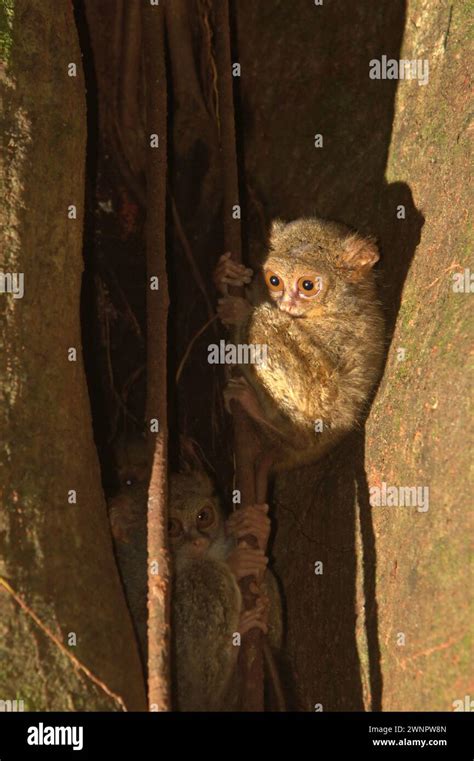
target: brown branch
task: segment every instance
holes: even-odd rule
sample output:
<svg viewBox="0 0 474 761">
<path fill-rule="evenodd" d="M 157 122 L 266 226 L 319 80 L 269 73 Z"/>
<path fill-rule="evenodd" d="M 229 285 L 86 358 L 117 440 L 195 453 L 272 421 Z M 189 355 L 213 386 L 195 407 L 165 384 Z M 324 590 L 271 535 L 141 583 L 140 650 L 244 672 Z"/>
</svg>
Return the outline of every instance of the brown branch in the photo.
<svg viewBox="0 0 474 761">
<path fill-rule="evenodd" d="M 152 134 L 159 135 L 159 148 L 148 148 L 147 169 L 147 208 L 146 235 L 148 285 L 147 296 L 147 420 L 158 419 L 159 431 L 153 441 L 154 452 L 148 500 L 148 697 L 150 710 L 170 710 L 170 669 L 169 664 L 170 642 L 170 573 L 167 546 L 167 394 L 167 321 L 169 301 L 168 294 L 165 249 L 167 141 L 166 128 L 167 109 L 164 25 L 165 1 L 156 6 L 143 5 L 143 29 L 145 60 L 146 86 L 147 142 Z M 150 277 L 158 277 L 159 290 L 150 290 Z"/>
<path fill-rule="evenodd" d="M 120 123 L 128 133 L 134 133 L 141 121 L 138 97 L 139 93 L 141 46 L 141 30 L 140 3 L 135 0 L 128 0 L 125 6 L 124 21 L 122 29 L 122 46 L 120 60 L 120 74 L 118 83 L 120 96 L 118 104 Z M 136 170 L 136 166 L 132 162 L 131 166 Z"/>
<path fill-rule="evenodd" d="M 123 711 L 128 711 L 122 698 L 111 690 L 69 651 L 63 643 L 59 639 L 40 619 L 37 615 L 3 577 L 0 577 L 0 586 L 6 590 L 19 606 L 36 624 L 43 632 L 61 651 L 74 665 L 78 670 L 82 672 L 97 686 L 117 703 L 118 703 Z"/>
<path fill-rule="evenodd" d="M 224 229 L 225 249 L 232 252 L 232 258 L 236 261 L 241 261 L 241 240 L 240 221 L 232 217 L 232 207 L 239 203 L 239 193 L 231 63 L 228 0 L 218 0 L 215 4 L 216 33 L 216 60 L 217 64 L 221 144 L 223 163 L 224 197 Z M 248 417 L 237 402 L 233 402 L 235 467 L 237 488 L 241 491 L 241 506 L 256 503 L 255 463 L 258 447 L 253 428 Z M 254 628 L 243 637 L 239 658 L 239 666 L 242 676 L 242 711 L 264 711 L 262 640 L 261 631 Z M 255 597 L 249 589 L 251 578 L 247 576 L 241 583 L 244 606 L 248 610 L 255 606 Z M 247 536 L 241 540 L 252 546 L 256 544 L 253 537 Z M 236 289 L 239 295 L 242 289 Z"/>
</svg>

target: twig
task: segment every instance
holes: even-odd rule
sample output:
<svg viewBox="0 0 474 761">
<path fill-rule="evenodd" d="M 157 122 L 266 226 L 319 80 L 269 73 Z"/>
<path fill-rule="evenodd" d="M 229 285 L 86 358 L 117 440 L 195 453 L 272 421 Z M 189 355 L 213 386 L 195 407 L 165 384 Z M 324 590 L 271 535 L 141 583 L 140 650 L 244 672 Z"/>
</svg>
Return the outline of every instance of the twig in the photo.
<svg viewBox="0 0 474 761">
<path fill-rule="evenodd" d="M 453 6 L 451 3 L 449 10 L 448 21 L 446 31 L 444 36 L 443 45 L 444 50 L 446 51 L 447 47 L 448 39 L 450 31 L 452 19 L 453 10 Z"/>
<path fill-rule="evenodd" d="M 424 286 L 424 290 L 427 290 L 433 287 L 445 274 L 453 269 L 462 266 L 454 262 L 454 264 L 452 264 L 447 268 L 433 281 L 428 285 Z"/>
<path fill-rule="evenodd" d="M 186 236 L 175 201 L 170 189 L 168 187 L 168 193 L 171 203 L 172 213 L 177 233 L 182 245 L 184 251 L 192 270 L 195 281 L 204 298 L 210 320 L 213 317 L 214 311 L 202 277 L 194 258 L 191 247 Z"/>
<path fill-rule="evenodd" d="M 122 698 L 111 690 L 69 651 L 53 632 L 42 622 L 36 614 L 18 594 L 13 589 L 9 583 L 2 577 L 0 577 L 0 584 L 11 596 L 21 608 L 37 625 L 46 635 L 77 668 L 78 670 L 83 672 L 92 682 L 106 693 L 110 697 L 120 705 L 121 708 L 124 712 L 128 711 Z"/>
<path fill-rule="evenodd" d="M 195 342 L 205 331 L 217 318 L 217 315 L 213 315 L 198 331 L 193 337 L 190 342 L 180 363 L 176 375 L 176 383 L 178 384 L 185 364 Z"/>
</svg>

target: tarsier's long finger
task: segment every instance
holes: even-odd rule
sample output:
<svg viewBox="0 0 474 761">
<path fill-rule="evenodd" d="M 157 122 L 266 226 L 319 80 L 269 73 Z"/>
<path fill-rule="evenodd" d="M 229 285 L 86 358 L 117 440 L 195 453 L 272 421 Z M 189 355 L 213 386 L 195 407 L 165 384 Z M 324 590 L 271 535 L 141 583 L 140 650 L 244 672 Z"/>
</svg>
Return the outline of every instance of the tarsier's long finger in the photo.
<svg viewBox="0 0 474 761">
<path fill-rule="evenodd" d="M 238 549 L 239 557 L 246 558 L 266 558 L 264 551 L 262 549 L 245 546 L 240 545 Z"/>
<path fill-rule="evenodd" d="M 251 515 L 246 515 L 241 519 L 233 521 L 229 523 L 229 528 L 233 530 L 239 530 L 243 528 L 246 528 L 259 531 L 260 532 L 265 532 L 269 530 L 270 525 L 269 521 L 263 522 L 260 517 L 256 517 Z"/>
<path fill-rule="evenodd" d="M 228 382 L 227 383 L 227 387 L 239 389 L 247 388 L 248 384 L 246 380 L 241 376 L 234 378 L 230 378 Z"/>
<path fill-rule="evenodd" d="M 261 608 L 251 608 L 253 609 L 243 612 L 240 621 L 240 625 L 244 627 L 248 632 L 248 629 L 255 625 L 260 624 L 266 628 L 267 624 L 265 620 L 265 611 Z"/>
<path fill-rule="evenodd" d="M 261 550 L 249 550 L 242 553 L 238 552 L 238 560 L 240 567 L 247 566 L 251 565 L 260 568 L 265 568 L 268 563 L 268 557 L 263 554 L 260 555 Z"/>
<path fill-rule="evenodd" d="M 239 262 L 235 262 L 231 257 L 231 254 L 228 252 L 221 256 L 216 267 L 216 270 L 221 269 L 228 268 L 229 272 L 233 271 L 243 273 L 248 273 L 252 274 L 253 270 L 247 267 L 243 264 Z"/>
<path fill-rule="evenodd" d="M 224 264 L 219 264 L 215 271 L 215 278 L 220 279 L 227 277 L 236 277 L 241 278 L 249 276 L 249 273 L 244 269 L 235 267 L 235 266 L 228 262 Z"/>
<path fill-rule="evenodd" d="M 244 633 L 248 631 L 252 628 L 259 628 L 266 634 L 268 630 L 267 617 L 267 612 L 259 600 L 257 600 L 255 607 L 242 613 L 240 619 L 239 624 L 240 632 Z"/>
<path fill-rule="evenodd" d="M 251 270 L 243 265 L 234 263 L 230 260 L 226 261 L 218 265 L 217 270 L 218 271 L 222 270 L 225 274 L 232 276 L 232 275 L 239 276 L 247 276 L 252 275 L 252 270 Z"/>
<path fill-rule="evenodd" d="M 261 548 L 263 548 L 268 538 L 268 531 L 252 525 L 245 525 L 236 529 L 231 532 L 233 536 L 237 539 L 239 539 L 248 535 L 254 536 L 257 540 Z"/>
<path fill-rule="evenodd" d="M 228 532 L 237 538 L 250 534 L 256 537 L 262 547 L 266 544 L 270 533 L 270 521 L 264 512 L 256 511 L 245 509 L 235 513 L 228 519 L 227 526 Z"/>
<path fill-rule="evenodd" d="M 219 262 L 214 272 L 214 276 L 216 280 L 221 280 L 225 282 L 225 278 L 248 279 L 248 283 L 251 280 L 253 273 L 250 269 L 245 267 L 244 265 L 238 264 L 229 259 L 219 261 Z"/>
<path fill-rule="evenodd" d="M 236 528 L 250 523 L 255 526 L 265 530 L 270 529 L 270 520 L 266 514 L 262 512 L 258 512 L 247 510 L 245 512 L 239 510 L 227 520 L 230 527 L 234 527 Z M 238 513 L 242 512 L 242 514 Z"/>
<path fill-rule="evenodd" d="M 255 556 L 251 557 L 249 556 L 245 556 L 239 559 L 239 565 L 241 568 L 246 567 L 251 567 L 260 570 L 266 568 L 269 559 L 265 556 Z"/>
<path fill-rule="evenodd" d="M 261 577 L 266 569 L 266 563 L 262 565 L 262 564 L 250 562 L 248 563 L 242 564 L 239 568 L 238 574 L 240 578 L 244 578 L 247 576 L 255 576 L 259 578 Z"/>
<path fill-rule="evenodd" d="M 233 512 L 229 519 L 230 520 L 236 520 L 248 514 L 254 514 L 260 516 L 260 517 L 267 516 L 269 509 L 268 504 L 257 504 L 253 505 L 249 505 L 238 509 Z"/>
<path fill-rule="evenodd" d="M 251 282 L 251 278 L 247 276 L 233 275 L 225 275 L 220 279 L 222 283 L 236 287 L 240 287 Z"/>
<path fill-rule="evenodd" d="M 236 563 L 236 573 L 241 579 L 246 575 L 254 575 L 263 574 L 267 567 L 267 562 L 262 563 L 257 561 L 251 560 L 243 560 Z"/>
<path fill-rule="evenodd" d="M 256 628 L 261 630 L 264 634 L 268 634 L 268 625 L 258 617 L 254 617 L 248 620 L 242 621 L 239 625 L 239 632 L 242 636 L 247 633 L 252 629 Z"/>
</svg>

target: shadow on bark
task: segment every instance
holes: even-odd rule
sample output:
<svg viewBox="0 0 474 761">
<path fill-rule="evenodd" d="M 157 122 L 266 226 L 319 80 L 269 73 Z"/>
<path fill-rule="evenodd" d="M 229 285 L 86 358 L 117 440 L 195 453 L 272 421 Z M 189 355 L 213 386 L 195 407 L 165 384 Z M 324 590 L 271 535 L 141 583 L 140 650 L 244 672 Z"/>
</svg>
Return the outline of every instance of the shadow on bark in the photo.
<svg viewBox="0 0 474 761">
<path fill-rule="evenodd" d="M 248 218 L 257 219 L 259 204 L 267 223 L 276 216 L 289 220 L 312 215 L 338 220 L 377 237 L 381 250 L 380 296 L 387 320 L 387 351 L 401 300 L 403 285 L 420 238 L 423 217 L 414 204 L 409 186 L 402 182 L 386 183 L 385 170 L 390 145 L 397 81 L 369 79 L 369 61 L 382 55 L 399 60 L 405 20 L 405 2 L 385 0 L 375 5 L 367 0 L 353 4 L 334 2 L 315 9 L 304 3 L 293 3 L 291 9 L 275 8 L 271 14 L 245 1 L 234 9 L 235 41 L 244 76 L 240 84 L 240 140 L 243 153 L 242 175 L 246 178 L 245 206 Z M 274 560 L 285 593 L 287 613 L 287 685 L 290 708 L 308 710 L 321 703 L 324 710 L 381 710 L 383 687 L 377 617 L 376 550 L 365 465 L 365 437 L 362 425 L 320 464 L 279 478 L 274 491 L 277 528 L 273 550 Z M 367 679 L 362 679 L 356 636 L 357 616 L 364 612 L 356 609 L 356 533 L 360 535 L 368 664 L 361 664 Z M 315 576 L 313 563 L 323 561 L 323 575 Z M 313 148 L 315 134 L 323 135 L 323 148 Z M 401 205 L 405 207 L 404 218 L 396 218 Z M 256 239 L 255 229 L 248 237 Z"/>
</svg>

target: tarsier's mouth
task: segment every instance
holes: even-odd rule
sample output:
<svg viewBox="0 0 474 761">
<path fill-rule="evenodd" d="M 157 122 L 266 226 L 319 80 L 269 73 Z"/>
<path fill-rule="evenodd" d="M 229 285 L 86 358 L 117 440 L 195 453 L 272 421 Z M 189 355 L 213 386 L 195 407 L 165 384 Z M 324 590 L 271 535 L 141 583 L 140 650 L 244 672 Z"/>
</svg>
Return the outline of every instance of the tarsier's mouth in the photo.
<svg viewBox="0 0 474 761">
<path fill-rule="evenodd" d="M 204 555 L 207 551 L 209 547 L 209 543 L 207 543 L 197 547 L 191 544 L 188 544 L 185 549 L 186 554 L 192 557 Z"/>
<path fill-rule="evenodd" d="M 279 309 L 284 312 L 294 317 L 302 317 L 304 316 L 304 312 L 300 311 L 297 307 L 284 305 L 285 304 L 279 304 Z"/>
</svg>

